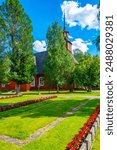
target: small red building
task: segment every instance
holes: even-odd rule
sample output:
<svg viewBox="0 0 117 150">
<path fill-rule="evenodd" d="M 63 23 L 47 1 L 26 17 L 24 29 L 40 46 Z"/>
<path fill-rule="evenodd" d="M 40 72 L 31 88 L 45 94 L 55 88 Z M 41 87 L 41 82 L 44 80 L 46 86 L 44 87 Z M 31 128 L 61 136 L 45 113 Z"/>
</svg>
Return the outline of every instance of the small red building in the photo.
<svg viewBox="0 0 117 150">
<path fill-rule="evenodd" d="M 38 89 L 39 88 L 43 90 L 49 89 L 48 88 L 45 82 L 44 81 L 45 76 L 43 72 L 43 70 L 44 64 L 48 56 L 48 52 L 46 51 L 43 52 L 40 52 L 35 54 L 34 56 L 35 58 L 36 70 L 36 74 L 34 76 L 33 82 L 30 84 L 22 84 L 20 87 L 21 91 L 34 90 Z M 72 44 L 70 40 L 69 39 L 69 33 L 66 29 L 65 24 L 65 17 L 64 19 L 64 28 L 63 32 L 64 38 L 66 42 L 66 49 L 70 54 L 73 59 L 74 59 L 74 63 L 77 64 L 79 63 L 77 62 L 72 54 Z M 1 83 L 0 86 L 0 90 L 15 90 L 15 86 L 16 86 L 15 82 L 11 81 L 7 84 L 6 85 Z M 68 86 L 64 86 L 63 89 L 69 89 L 69 87 Z M 52 87 L 50 88 L 54 90 L 55 88 L 56 87 Z"/>
</svg>

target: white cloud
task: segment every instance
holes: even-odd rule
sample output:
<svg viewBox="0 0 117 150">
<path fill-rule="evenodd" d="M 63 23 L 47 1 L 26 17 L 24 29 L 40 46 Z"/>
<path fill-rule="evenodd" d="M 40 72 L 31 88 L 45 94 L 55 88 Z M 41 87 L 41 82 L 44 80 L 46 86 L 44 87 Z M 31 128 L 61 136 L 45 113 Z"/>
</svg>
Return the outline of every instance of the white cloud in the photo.
<svg viewBox="0 0 117 150">
<path fill-rule="evenodd" d="M 84 39 L 79 38 L 75 39 L 72 43 L 73 45 L 72 46 L 72 50 L 79 49 L 84 53 L 88 51 L 89 48 L 87 47 L 90 45 L 92 45 L 92 43 L 87 41 L 82 40 Z"/>
<path fill-rule="evenodd" d="M 46 51 L 47 50 L 46 47 L 46 43 L 47 42 L 43 41 L 36 40 L 33 44 L 33 49 L 38 52 Z"/>
<path fill-rule="evenodd" d="M 72 1 L 64 1 L 62 5 L 61 4 L 61 8 L 64 15 L 64 11 L 66 15 L 66 23 L 68 23 L 70 27 L 74 26 L 78 26 L 77 25 L 82 27 L 83 28 L 87 27 L 87 29 L 97 29 L 95 30 L 99 29 L 99 23 L 97 17 L 97 15 L 99 11 L 97 8 L 97 5 L 86 4 L 86 6 L 82 7 L 80 7 L 78 2 Z"/>
<path fill-rule="evenodd" d="M 69 35 L 69 37 L 68 35 L 69 39 L 73 39 L 73 37 Z"/>
</svg>

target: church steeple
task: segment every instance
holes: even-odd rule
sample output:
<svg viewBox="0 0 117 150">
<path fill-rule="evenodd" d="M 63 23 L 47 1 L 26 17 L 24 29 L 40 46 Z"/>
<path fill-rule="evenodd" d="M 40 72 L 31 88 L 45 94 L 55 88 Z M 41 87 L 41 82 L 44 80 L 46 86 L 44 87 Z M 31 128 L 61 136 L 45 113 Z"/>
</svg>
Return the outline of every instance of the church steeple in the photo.
<svg viewBox="0 0 117 150">
<path fill-rule="evenodd" d="M 68 33 L 69 33 L 66 29 L 66 21 L 65 12 L 64 14 L 64 23 L 63 30 L 64 38 L 68 38 Z"/>
<path fill-rule="evenodd" d="M 64 14 L 64 20 L 63 33 L 64 38 L 66 42 L 66 48 L 71 54 L 72 52 L 72 44 L 69 39 L 69 33 L 66 28 L 66 21 L 65 12 Z"/>
<path fill-rule="evenodd" d="M 65 12 L 64 15 L 64 26 L 63 30 L 66 31 L 66 19 L 65 21 L 66 17 L 65 19 Z"/>
</svg>

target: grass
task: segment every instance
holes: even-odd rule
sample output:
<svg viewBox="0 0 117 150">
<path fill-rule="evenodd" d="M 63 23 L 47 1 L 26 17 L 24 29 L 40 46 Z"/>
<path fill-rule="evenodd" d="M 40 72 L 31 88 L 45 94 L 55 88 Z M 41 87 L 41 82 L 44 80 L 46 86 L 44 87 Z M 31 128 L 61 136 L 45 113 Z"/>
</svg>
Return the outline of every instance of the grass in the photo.
<svg viewBox="0 0 117 150">
<path fill-rule="evenodd" d="M 92 113 L 95 108 L 99 102 L 99 99 L 96 99 L 91 101 L 88 104 L 83 107 L 73 115 L 67 118 L 63 121 L 61 122 L 52 129 L 49 131 L 44 135 L 40 138 L 37 139 L 26 145 L 22 147 L 18 147 L 12 144 L 7 143 L 0 140 L 1 150 L 6 150 L 8 146 L 9 148 L 9 150 L 43 150 L 64 150 L 68 142 L 69 143 L 71 141 L 75 134 L 77 134 L 80 129 L 87 120 Z"/>
<path fill-rule="evenodd" d="M 59 123 L 59 124 L 44 135 L 42 137 L 35 140 L 30 143 L 22 148 L 24 150 L 34 150 L 38 149 L 43 150 L 64 150 L 67 144 L 71 141 L 75 134 L 77 134 L 80 129 L 87 120 L 92 113 L 95 108 L 99 102 L 99 101 L 100 100 L 96 99 L 92 101 L 75 113 L 73 116 L 69 117 L 63 121 Z"/>
<path fill-rule="evenodd" d="M 19 147 L 13 144 L 6 142 L 5 142 L 1 140 L 0 141 L 0 150 L 19 150 Z"/>
<path fill-rule="evenodd" d="M 83 102 L 87 100 L 86 96 L 99 95 L 99 91 L 96 91 L 91 93 L 87 93 L 87 92 L 83 93 L 84 91 L 69 93 L 66 91 L 64 91 L 59 94 L 54 93 L 56 92 L 50 92 L 51 95 L 55 94 L 59 97 L 55 99 L 51 99 L 43 102 L 25 106 L 20 108 L 18 108 L 0 113 L 0 134 L 3 135 L 7 135 L 12 137 L 21 139 L 25 139 L 35 132 L 35 131 L 53 121 L 59 117 L 64 115 L 67 112 L 73 108 L 79 105 Z M 45 134 L 40 138 L 37 139 L 28 144 L 23 147 L 19 147 L 0 140 L 0 149 L 3 150 L 7 150 L 5 149 L 12 150 L 44 150 L 64 150 L 66 145 L 71 141 L 75 134 L 77 134 L 80 129 L 87 120 L 96 106 L 99 102 L 99 98 L 91 101 L 74 114 L 74 115 L 67 118 Z M 32 92 L 24 93 L 24 95 L 30 95 L 34 96 L 38 93 L 35 91 L 36 92 Z M 48 92 L 44 91 L 40 93 L 42 96 L 49 95 Z"/>
<path fill-rule="evenodd" d="M 98 128 L 98 130 L 96 134 L 96 136 L 93 142 L 93 145 L 92 150 L 100 150 L 100 128 Z"/>
<path fill-rule="evenodd" d="M 9 136 L 21 139 L 24 139 L 30 136 L 36 130 L 45 126 L 56 119 L 64 114 L 76 106 L 77 106 L 86 100 L 84 99 L 86 98 L 79 98 L 79 99 L 71 97 L 69 98 L 60 98 L 49 100 L 39 103 L 37 103 L 23 107 L 14 109 L 15 110 L 11 110 L 4 112 L 1 113 L 0 128 L 0 134 Z M 8 116 L 10 117 L 7 117 Z"/>
<path fill-rule="evenodd" d="M 30 94 L 28 93 L 30 92 L 26 92 L 22 94 L 24 95 L 20 97 L 9 98 L 3 99 L 0 100 L 0 106 L 9 104 L 18 102 L 22 102 L 28 100 L 30 100 L 38 98 L 45 96 L 47 95 L 39 95 L 37 91 L 34 92 Z M 8 92 L 6 93 L 2 95 L 6 96 L 4 95 L 6 94 L 8 97 L 7 93 L 8 94 Z M 9 95 L 10 95 L 11 94 L 9 94 Z"/>
<path fill-rule="evenodd" d="M 56 91 L 49 91 L 51 92 L 45 91 L 41 91 L 41 94 L 39 95 L 38 91 L 32 91 L 28 92 L 22 92 L 23 96 L 19 97 L 11 98 L 1 99 L 0 102 L 0 106 L 1 106 L 13 103 L 27 101 L 25 100 L 30 100 L 42 97 L 49 95 L 56 95 L 60 97 L 62 97 L 66 95 L 71 96 L 73 97 L 73 95 L 75 95 L 74 98 L 77 94 L 77 97 L 88 96 L 98 96 L 100 95 L 99 91 L 88 92 L 84 91 L 76 91 L 73 93 L 68 92 L 70 91 L 60 91 L 59 95 L 58 93 L 57 95 Z M 12 95 L 14 94 L 7 92 L 3 92 L 5 93 L 1 93 L 1 96 L 5 96 Z"/>
<path fill-rule="evenodd" d="M 100 95 L 100 91 L 98 90 L 93 90 L 92 92 L 88 92 L 84 90 L 79 90 L 77 91 L 77 90 L 73 92 L 74 93 L 67 91 L 60 91 L 59 95 L 62 94 L 68 94 L 68 93 L 72 95 L 73 94 L 77 94 L 79 96 L 99 96 Z M 44 94 L 56 94 L 56 91 L 49 91 L 51 92 L 45 91 L 41 91 L 42 96 Z"/>
</svg>

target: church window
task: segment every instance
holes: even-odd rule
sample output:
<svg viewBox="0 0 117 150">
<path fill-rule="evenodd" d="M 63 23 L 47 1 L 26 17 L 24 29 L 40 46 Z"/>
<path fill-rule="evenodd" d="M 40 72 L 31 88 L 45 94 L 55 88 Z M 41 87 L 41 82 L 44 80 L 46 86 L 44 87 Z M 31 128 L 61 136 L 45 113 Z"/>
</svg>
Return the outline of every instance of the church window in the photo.
<svg viewBox="0 0 117 150">
<path fill-rule="evenodd" d="M 5 84 L 1 83 L 1 87 L 5 87 Z"/>
<path fill-rule="evenodd" d="M 39 86 L 44 86 L 44 77 L 39 77 Z"/>
<path fill-rule="evenodd" d="M 32 80 L 31 86 L 34 87 L 35 85 L 35 78 L 33 76 L 33 82 Z"/>
</svg>

